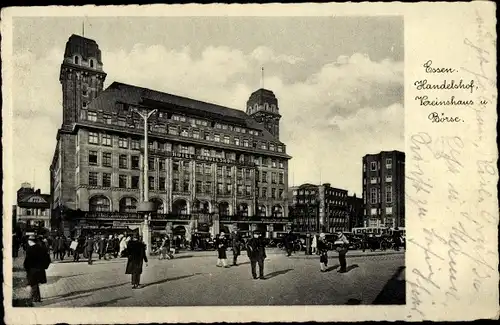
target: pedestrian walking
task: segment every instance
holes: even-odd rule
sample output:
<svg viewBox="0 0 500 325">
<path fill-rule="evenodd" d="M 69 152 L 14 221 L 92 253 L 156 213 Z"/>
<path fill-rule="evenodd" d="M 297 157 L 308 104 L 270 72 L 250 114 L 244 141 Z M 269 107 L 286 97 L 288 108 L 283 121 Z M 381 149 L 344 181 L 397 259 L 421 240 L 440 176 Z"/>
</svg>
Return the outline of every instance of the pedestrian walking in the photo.
<svg viewBox="0 0 500 325">
<path fill-rule="evenodd" d="M 224 232 L 221 232 L 219 236 L 215 239 L 215 244 L 218 254 L 217 267 L 222 267 L 222 266 L 226 268 L 229 267 L 227 261 L 227 247 L 228 247 Z"/>
<path fill-rule="evenodd" d="M 53 242 L 53 246 L 52 244 L 53 250 L 53 260 L 59 259 L 59 250 L 58 246 L 59 240 L 59 236 L 56 236 L 55 240 Z"/>
<path fill-rule="evenodd" d="M 31 298 L 33 302 L 41 302 L 41 294 L 39 285 L 47 283 L 46 270 L 49 266 L 51 262 L 49 252 L 40 241 L 36 241 L 35 236 L 31 234 L 28 238 L 26 253 L 24 263 L 24 268 L 26 272 L 28 284 L 31 288 Z"/>
<path fill-rule="evenodd" d="M 94 251 L 95 245 L 94 239 L 93 236 L 89 235 L 85 243 L 85 252 L 88 259 L 88 264 L 91 265 L 92 263 L 92 256 Z"/>
<path fill-rule="evenodd" d="M 19 237 L 18 236 L 14 234 L 12 238 L 13 238 L 12 240 L 13 254 L 13 258 L 17 258 L 19 253 L 20 243 Z"/>
<path fill-rule="evenodd" d="M 171 249 L 170 240 L 168 236 L 165 236 L 162 241 L 160 248 L 160 259 L 173 259 L 174 256 L 173 255 L 171 251 Z"/>
<path fill-rule="evenodd" d="M 258 263 L 259 269 L 259 279 L 265 279 L 264 274 L 264 261 L 267 256 L 265 250 L 265 245 L 263 240 L 258 232 L 253 232 L 253 238 L 250 239 L 247 244 L 247 254 L 250 260 L 252 277 L 257 280 L 257 276 L 256 267 Z"/>
<path fill-rule="evenodd" d="M 103 234 L 100 239 L 98 241 L 98 252 L 99 260 L 100 260 L 104 257 L 105 261 L 107 259 L 106 256 L 107 244 L 107 240 Z"/>
<path fill-rule="evenodd" d="M 58 236 L 56 240 L 57 252 L 57 254 L 59 258 L 61 261 L 64 260 L 65 254 L 65 240 L 63 236 Z"/>
<path fill-rule="evenodd" d="M 326 241 L 326 235 L 323 233 L 321 233 L 318 240 L 317 241 L 317 247 L 318 253 L 320 256 L 320 268 L 321 272 L 325 272 L 327 271 L 328 261 L 328 245 Z"/>
<path fill-rule="evenodd" d="M 339 273 L 343 273 L 347 272 L 347 268 L 346 255 L 348 248 L 349 242 L 347 238 L 342 232 L 338 232 L 337 235 L 337 239 L 335 243 L 334 244 L 338 253 L 340 266 Z"/>
<path fill-rule="evenodd" d="M 317 254 L 318 252 L 317 248 L 318 244 L 317 241 L 317 237 L 315 233 L 312 238 L 312 245 L 311 243 L 312 254 Z"/>
<path fill-rule="evenodd" d="M 284 236 L 284 244 L 287 254 L 288 257 L 290 257 L 292 253 L 294 244 L 294 237 L 291 230 Z"/>
<path fill-rule="evenodd" d="M 139 288 L 140 284 L 140 279 L 142 272 L 143 266 L 143 262 L 145 262 L 147 267 L 148 260 L 146 254 L 146 245 L 140 240 L 138 235 L 134 235 L 132 239 L 128 242 L 126 251 L 128 259 L 125 274 L 131 274 L 131 278 L 132 288 L 135 289 Z"/>
<path fill-rule="evenodd" d="M 397 226 L 393 232 L 393 237 L 394 249 L 395 251 L 399 251 L 400 249 L 400 237 L 399 228 L 398 230 Z"/>
<path fill-rule="evenodd" d="M 238 257 L 241 253 L 241 237 L 238 232 L 236 228 L 231 234 L 232 247 L 233 255 L 233 265 L 236 266 Z"/>
</svg>

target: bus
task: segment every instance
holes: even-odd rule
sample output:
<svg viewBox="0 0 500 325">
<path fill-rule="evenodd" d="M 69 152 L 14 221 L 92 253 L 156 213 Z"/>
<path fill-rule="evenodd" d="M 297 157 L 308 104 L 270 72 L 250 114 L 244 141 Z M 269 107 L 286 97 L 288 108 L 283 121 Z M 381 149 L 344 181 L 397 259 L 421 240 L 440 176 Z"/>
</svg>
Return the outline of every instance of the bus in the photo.
<svg viewBox="0 0 500 325">
<path fill-rule="evenodd" d="M 378 227 L 363 227 L 361 228 L 353 228 L 352 231 L 353 234 L 359 236 L 363 235 L 364 233 L 368 234 L 372 234 L 376 236 L 380 236 L 385 235 L 387 234 L 392 235 L 395 230 L 394 228 Z M 403 238 L 407 236 L 406 235 L 405 228 L 398 228 L 398 230 L 400 234 Z"/>
</svg>

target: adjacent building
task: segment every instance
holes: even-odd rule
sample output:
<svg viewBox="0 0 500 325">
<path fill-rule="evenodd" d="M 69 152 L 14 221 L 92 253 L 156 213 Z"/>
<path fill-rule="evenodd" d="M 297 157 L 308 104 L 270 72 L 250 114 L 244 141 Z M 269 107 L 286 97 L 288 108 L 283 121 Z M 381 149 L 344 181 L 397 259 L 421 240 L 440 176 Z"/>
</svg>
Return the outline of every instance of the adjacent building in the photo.
<svg viewBox="0 0 500 325">
<path fill-rule="evenodd" d="M 51 215 L 50 195 L 41 193 L 40 189 L 35 190 L 29 183 L 23 183 L 17 193 L 17 203 L 13 208 L 13 215 L 15 222 L 15 228 L 26 231 L 43 228 L 47 230 L 50 229 Z"/>
<path fill-rule="evenodd" d="M 306 184 L 289 188 L 289 196 L 290 208 L 289 206 L 290 219 L 292 223 L 293 231 L 301 233 L 314 232 L 327 232 L 331 233 L 341 231 L 349 231 L 349 215 L 350 217 L 348 202 L 347 190 L 331 187 L 331 184 L 327 183 L 322 185 Z"/>
<path fill-rule="evenodd" d="M 404 152 L 396 151 L 383 151 L 377 154 L 371 154 L 363 156 L 363 170 L 362 177 L 363 185 L 364 211 L 364 227 L 405 227 L 405 198 L 404 194 L 405 174 L 404 170 L 405 166 L 405 156 Z"/>
<path fill-rule="evenodd" d="M 241 231 L 258 229 L 270 236 L 285 230 L 288 213 L 287 190 L 289 156 L 285 144 L 279 140 L 280 111 L 277 98 L 271 90 L 259 89 L 250 95 L 244 111 L 117 82 L 104 89 L 105 72 L 99 48 L 96 41 L 73 34 L 67 42 L 59 77 L 62 88 L 63 122 L 57 134 L 57 142 L 50 170 L 54 217 L 60 230 L 70 235 L 88 230 L 120 231 L 139 227 L 142 218 L 136 211 L 142 196 L 144 180 L 142 170 L 144 145 L 148 146 L 149 175 L 146 181 L 150 200 L 156 203 L 157 213 L 152 216 L 151 225 L 154 230 L 168 230 L 188 234 L 196 232 L 216 233 L 235 223 Z M 146 145 L 143 139 L 144 129 L 143 120 L 135 113 L 136 109 L 158 110 L 149 120 L 149 140 Z"/>
<path fill-rule="evenodd" d="M 356 227 L 364 227 L 364 201 L 362 197 L 357 197 L 355 193 L 352 196 L 350 195 L 347 196 L 347 202 L 349 214 L 349 231 Z"/>
</svg>

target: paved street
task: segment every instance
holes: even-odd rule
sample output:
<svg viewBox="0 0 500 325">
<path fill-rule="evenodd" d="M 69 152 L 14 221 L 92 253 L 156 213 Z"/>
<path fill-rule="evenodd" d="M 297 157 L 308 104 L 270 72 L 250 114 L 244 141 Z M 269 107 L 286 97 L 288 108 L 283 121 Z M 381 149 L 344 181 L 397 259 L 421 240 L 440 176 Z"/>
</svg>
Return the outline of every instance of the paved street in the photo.
<svg viewBox="0 0 500 325">
<path fill-rule="evenodd" d="M 289 258 L 279 251 L 269 251 L 265 266 L 266 280 L 255 280 L 251 277 L 249 260 L 244 254 L 240 259 L 240 265 L 226 269 L 215 267 L 216 252 L 182 252 L 173 260 L 159 260 L 155 257 L 151 258 L 149 266 L 144 268 L 141 281 L 143 288 L 136 290 L 131 290 L 130 275 L 125 275 L 126 258 L 107 261 L 97 261 L 91 266 L 85 262 L 75 263 L 71 261 L 55 262 L 47 270 L 48 284 L 41 286 L 42 298 L 43 302 L 35 306 L 58 307 L 139 306 L 240 305 L 294 305 L 359 304 L 404 304 L 404 253 L 388 252 L 369 253 L 348 252 L 348 272 L 344 274 L 337 273 L 338 261 L 334 252 L 330 260 L 330 271 L 326 273 L 319 272 L 319 257 L 305 256 L 301 254 Z M 22 257 L 14 261 L 14 298 L 18 306 L 29 296 L 29 289 L 24 282 L 25 273 L 21 270 Z"/>
</svg>

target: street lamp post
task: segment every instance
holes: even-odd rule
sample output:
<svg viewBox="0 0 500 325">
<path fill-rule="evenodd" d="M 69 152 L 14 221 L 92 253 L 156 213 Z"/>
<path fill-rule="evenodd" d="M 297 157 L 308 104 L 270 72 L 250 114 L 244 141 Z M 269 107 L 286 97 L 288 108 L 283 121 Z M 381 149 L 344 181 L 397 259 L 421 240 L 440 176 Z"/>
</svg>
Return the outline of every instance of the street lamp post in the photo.
<svg viewBox="0 0 500 325">
<path fill-rule="evenodd" d="M 143 168 L 143 202 L 140 203 L 137 211 L 140 213 L 144 213 L 144 222 L 142 231 L 143 235 L 143 240 L 146 245 L 146 253 L 149 257 L 151 249 L 150 222 L 151 214 L 155 209 L 153 202 L 149 202 L 149 186 L 148 179 L 149 181 L 148 173 L 149 169 L 148 162 L 149 164 L 148 151 L 148 121 L 151 116 L 156 113 L 157 110 L 149 110 L 145 109 L 141 110 L 134 109 L 133 111 L 139 115 L 143 119 L 144 123 L 144 145 Z"/>
</svg>

